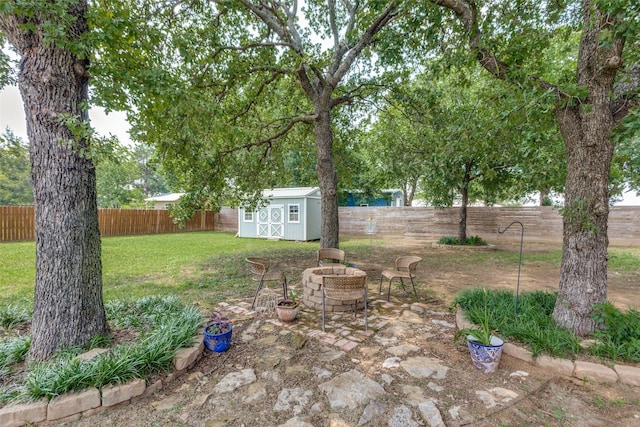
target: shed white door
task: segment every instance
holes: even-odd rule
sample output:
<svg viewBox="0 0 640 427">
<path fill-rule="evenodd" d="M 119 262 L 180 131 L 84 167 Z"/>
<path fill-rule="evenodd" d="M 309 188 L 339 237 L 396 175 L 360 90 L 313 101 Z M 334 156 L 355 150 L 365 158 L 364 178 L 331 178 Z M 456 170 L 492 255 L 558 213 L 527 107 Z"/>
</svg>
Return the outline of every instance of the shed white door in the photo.
<svg viewBox="0 0 640 427">
<path fill-rule="evenodd" d="M 258 237 L 271 238 L 282 238 L 284 235 L 284 205 L 272 205 L 261 209 L 258 213 L 258 220 L 257 224 L 258 230 Z"/>
</svg>

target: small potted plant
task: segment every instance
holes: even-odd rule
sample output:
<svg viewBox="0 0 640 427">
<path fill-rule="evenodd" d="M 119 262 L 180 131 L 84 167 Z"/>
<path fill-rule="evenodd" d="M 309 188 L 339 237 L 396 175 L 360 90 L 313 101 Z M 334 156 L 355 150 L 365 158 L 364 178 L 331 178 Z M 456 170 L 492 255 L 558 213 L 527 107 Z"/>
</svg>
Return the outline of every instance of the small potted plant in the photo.
<svg viewBox="0 0 640 427">
<path fill-rule="evenodd" d="M 215 311 L 207 323 L 207 325 L 204 329 L 204 342 L 207 349 L 214 352 L 224 352 L 229 348 L 232 336 L 232 324 L 228 319 L 223 317 L 220 311 Z"/>
<path fill-rule="evenodd" d="M 494 373 L 499 364 L 504 343 L 502 339 L 492 334 L 490 326 L 490 320 L 487 305 L 487 298 L 485 289 L 484 309 L 480 316 L 475 316 L 479 319 L 479 324 L 472 328 L 465 328 L 458 331 L 455 336 L 456 340 L 463 337 L 466 339 L 474 366 L 483 373 Z"/>
<path fill-rule="evenodd" d="M 276 309 L 278 316 L 281 321 L 288 322 L 292 322 L 297 316 L 299 309 L 299 304 L 296 300 L 295 293 L 292 289 L 289 292 L 289 299 L 285 299 L 278 302 Z"/>
</svg>

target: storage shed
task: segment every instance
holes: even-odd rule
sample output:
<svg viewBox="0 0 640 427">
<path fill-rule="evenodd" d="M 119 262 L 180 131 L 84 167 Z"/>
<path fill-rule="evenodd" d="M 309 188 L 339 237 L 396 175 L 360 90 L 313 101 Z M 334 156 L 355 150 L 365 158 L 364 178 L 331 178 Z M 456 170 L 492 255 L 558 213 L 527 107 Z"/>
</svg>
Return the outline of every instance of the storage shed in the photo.
<svg viewBox="0 0 640 427">
<path fill-rule="evenodd" d="M 298 188 L 278 188 L 263 191 L 263 197 L 268 200 L 269 204 L 255 212 L 238 209 L 238 237 L 265 238 L 302 241 L 307 241 L 320 239 L 321 215 L 321 208 L 320 191 L 318 187 L 302 187 Z"/>
</svg>

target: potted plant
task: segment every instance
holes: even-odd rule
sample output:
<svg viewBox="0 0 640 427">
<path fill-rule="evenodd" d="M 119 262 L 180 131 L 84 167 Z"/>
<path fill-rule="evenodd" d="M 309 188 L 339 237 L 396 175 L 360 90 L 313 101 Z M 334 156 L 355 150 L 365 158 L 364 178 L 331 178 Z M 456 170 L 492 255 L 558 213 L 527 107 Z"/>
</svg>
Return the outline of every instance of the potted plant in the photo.
<svg viewBox="0 0 640 427">
<path fill-rule="evenodd" d="M 487 298 L 485 289 L 484 310 L 479 316 L 473 316 L 479 319 L 479 324 L 472 328 L 465 328 L 458 331 L 455 336 L 456 340 L 462 337 L 466 339 L 474 366 L 483 373 L 494 373 L 499 364 L 504 343 L 502 339 L 492 334 L 490 326 L 490 320 L 487 305 Z"/>
<path fill-rule="evenodd" d="M 232 324 L 228 319 L 223 317 L 220 311 L 215 311 L 207 323 L 207 325 L 204 329 L 204 342 L 207 349 L 214 352 L 224 352 L 229 348 L 232 336 Z"/>
<path fill-rule="evenodd" d="M 289 295 L 290 299 L 286 299 L 279 301 L 276 307 L 278 318 L 282 321 L 286 322 L 290 322 L 294 320 L 297 316 L 299 309 L 299 304 L 296 300 L 295 293 L 293 290 L 289 290 Z"/>
</svg>

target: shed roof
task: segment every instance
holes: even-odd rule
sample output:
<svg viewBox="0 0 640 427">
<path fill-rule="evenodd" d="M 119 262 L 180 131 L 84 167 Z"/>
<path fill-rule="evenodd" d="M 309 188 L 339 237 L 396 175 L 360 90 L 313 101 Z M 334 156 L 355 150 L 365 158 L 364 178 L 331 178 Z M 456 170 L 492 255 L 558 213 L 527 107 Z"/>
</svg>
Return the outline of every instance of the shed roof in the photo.
<svg viewBox="0 0 640 427">
<path fill-rule="evenodd" d="M 273 199 L 281 198 L 285 198 L 306 197 L 311 195 L 315 192 L 319 190 L 319 187 L 295 187 L 291 188 L 278 188 L 263 190 L 263 197 Z"/>
<path fill-rule="evenodd" d="M 171 202 L 178 201 L 179 198 L 185 194 L 186 193 L 168 193 L 166 194 L 162 194 L 158 196 L 146 198 L 145 201 L 162 202 Z"/>
</svg>

